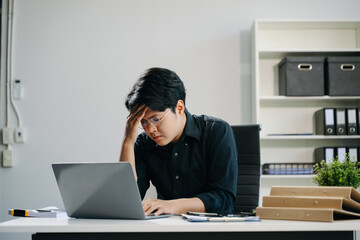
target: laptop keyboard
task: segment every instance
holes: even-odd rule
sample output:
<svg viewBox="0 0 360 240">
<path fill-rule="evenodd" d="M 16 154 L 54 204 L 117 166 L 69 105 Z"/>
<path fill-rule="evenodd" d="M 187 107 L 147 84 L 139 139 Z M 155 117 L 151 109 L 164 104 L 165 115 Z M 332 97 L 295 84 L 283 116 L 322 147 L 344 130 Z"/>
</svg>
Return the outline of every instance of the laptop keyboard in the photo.
<svg viewBox="0 0 360 240">
<path fill-rule="evenodd" d="M 145 216 L 145 219 L 151 219 L 166 218 L 172 216 L 171 214 L 161 214 L 157 216 L 154 215 L 154 213 L 152 213 L 147 216 Z"/>
</svg>

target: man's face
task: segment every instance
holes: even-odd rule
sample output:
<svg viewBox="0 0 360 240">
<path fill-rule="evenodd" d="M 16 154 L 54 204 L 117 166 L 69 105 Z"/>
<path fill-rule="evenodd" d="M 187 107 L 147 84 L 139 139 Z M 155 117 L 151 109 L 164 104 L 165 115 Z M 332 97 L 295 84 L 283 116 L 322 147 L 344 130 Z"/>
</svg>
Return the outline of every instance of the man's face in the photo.
<svg viewBox="0 0 360 240">
<path fill-rule="evenodd" d="M 141 121 L 144 130 L 149 137 L 160 146 L 164 146 L 170 143 L 170 142 L 174 143 L 178 141 L 182 133 L 182 127 L 179 114 L 177 108 L 175 113 L 169 109 L 162 112 L 158 111 L 151 110 L 153 109 L 148 108 L 145 113 L 144 117 Z"/>
</svg>

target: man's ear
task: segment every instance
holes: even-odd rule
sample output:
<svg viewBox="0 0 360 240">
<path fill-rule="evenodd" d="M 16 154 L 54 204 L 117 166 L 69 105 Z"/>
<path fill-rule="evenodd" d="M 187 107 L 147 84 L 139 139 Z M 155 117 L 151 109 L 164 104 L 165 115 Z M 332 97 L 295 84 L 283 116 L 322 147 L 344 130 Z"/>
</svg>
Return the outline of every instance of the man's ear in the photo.
<svg viewBox="0 0 360 240">
<path fill-rule="evenodd" d="M 185 112 L 185 106 L 183 101 L 182 100 L 178 100 L 175 111 L 180 115 L 184 114 Z"/>
</svg>

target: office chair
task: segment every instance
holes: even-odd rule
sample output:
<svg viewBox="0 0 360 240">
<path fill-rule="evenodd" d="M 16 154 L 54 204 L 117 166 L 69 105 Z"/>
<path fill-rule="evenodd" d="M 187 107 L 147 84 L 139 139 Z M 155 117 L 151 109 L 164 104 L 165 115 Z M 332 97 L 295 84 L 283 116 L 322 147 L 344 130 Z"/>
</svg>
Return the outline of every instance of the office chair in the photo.
<svg viewBox="0 0 360 240">
<path fill-rule="evenodd" d="M 260 177 L 261 173 L 260 152 L 260 138 L 259 133 L 261 129 L 260 125 L 239 125 L 235 126 L 232 126 L 238 153 L 238 177 L 236 199 L 235 210 L 236 208 L 236 213 L 245 212 L 254 212 L 259 203 Z"/>
</svg>

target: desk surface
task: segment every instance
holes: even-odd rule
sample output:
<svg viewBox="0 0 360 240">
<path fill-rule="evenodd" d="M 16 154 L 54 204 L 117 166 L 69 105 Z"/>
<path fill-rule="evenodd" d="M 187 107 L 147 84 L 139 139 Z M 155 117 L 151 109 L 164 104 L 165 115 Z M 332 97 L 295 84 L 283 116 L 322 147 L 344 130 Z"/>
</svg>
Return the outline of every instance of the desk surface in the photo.
<svg viewBox="0 0 360 240">
<path fill-rule="evenodd" d="M 289 232 L 294 231 L 349 231 L 360 230 L 360 220 L 356 220 L 338 221 L 330 223 L 320 222 L 290 221 L 264 220 L 260 222 L 228 222 L 224 223 L 204 222 L 191 223 L 184 220 L 178 216 L 168 218 L 149 220 L 109 220 L 87 219 L 63 219 L 41 218 L 20 218 L 0 223 L 0 232 L 41 232 L 45 233 L 64 232 L 69 232 L 73 233 L 80 232 L 97 233 L 104 232 L 194 232 L 281 232 L 285 231 Z"/>
</svg>

